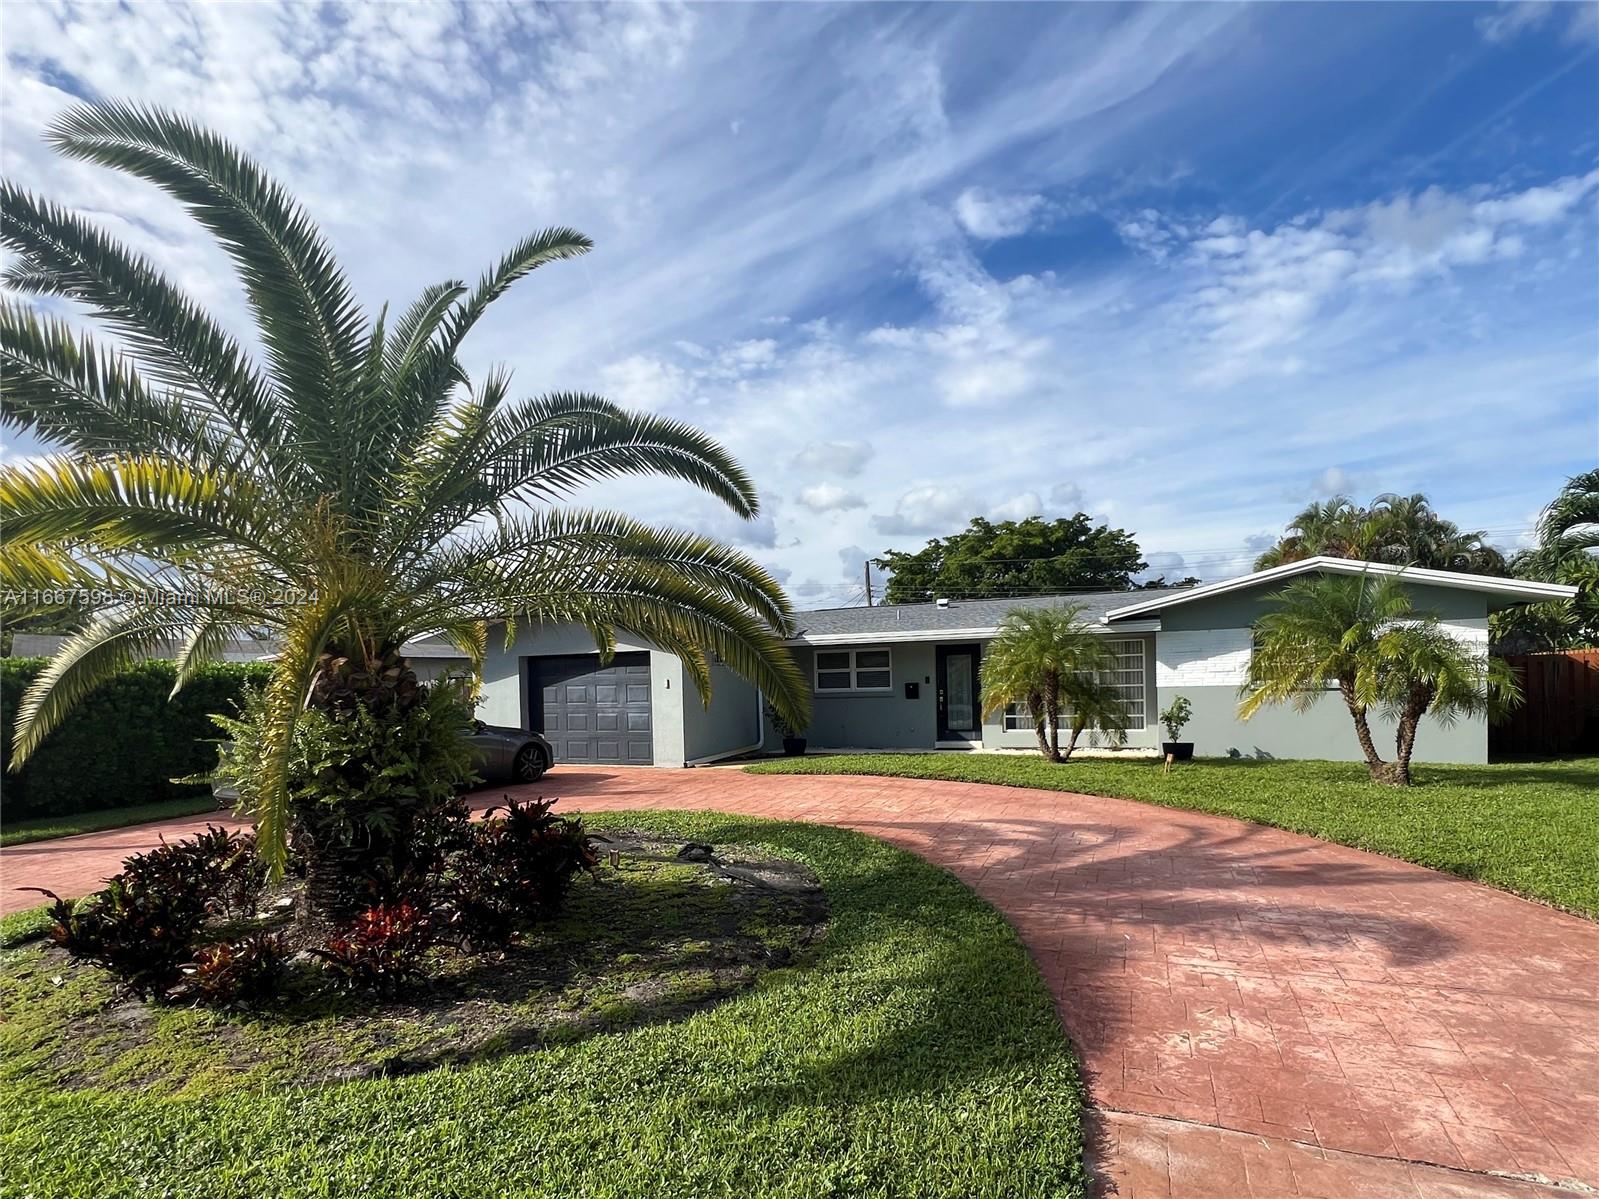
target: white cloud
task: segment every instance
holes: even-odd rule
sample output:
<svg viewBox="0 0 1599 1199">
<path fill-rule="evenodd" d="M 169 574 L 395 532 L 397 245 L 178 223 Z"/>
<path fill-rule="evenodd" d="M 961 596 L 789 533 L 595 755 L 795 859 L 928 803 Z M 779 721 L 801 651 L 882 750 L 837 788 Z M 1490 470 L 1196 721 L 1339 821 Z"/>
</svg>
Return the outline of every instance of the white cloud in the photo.
<svg viewBox="0 0 1599 1199">
<path fill-rule="evenodd" d="M 808 474 L 832 474 L 845 477 L 858 476 L 873 455 L 873 446 L 863 441 L 855 440 L 811 441 L 791 460 L 794 467 Z"/>
<path fill-rule="evenodd" d="M 870 519 L 874 530 L 886 536 L 899 536 L 916 534 L 947 535 L 958 531 L 983 510 L 983 506 L 962 488 L 937 485 L 923 485 L 907 491 L 899 498 L 892 513 L 875 515 Z"/>
<path fill-rule="evenodd" d="M 1356 478 L 1340 467 L 1332 466 L 1319 473 L 1311 482 L 1308 489 L 1311 495 L 1320 498 L 1328 498 L 1338 495 L 1351 495 L 1356 487 Z"/>
<path fill-rule="evenodd" d="M 814 512 L 824 513 L 864 507 L 867 503 L 860 495 L 830 483 L 820 483 L 802 489 L 798 497 L 798 502 L 804 507 Z"/>
<path fill-rule="evenodd" d="M 1577 44 L 1599 39 L 1599 6 L 1588 0 L 1555 3 L 1550 0 L 1505 0 L 1496 9 L 1477 18 L 1475 27 L 1486 41 L 1497 44 L 1507 43 L 1525 34 L 1552 24 L 1559 29 L 1562 39 L 1568 43 Z"/>
<path fill-rule="evenodd" d="M 1322 322 L 1370 288 L 1404 293 L 1429 280 L 1449 278 L 1455 271 L 1522 256 L 1529 231 L 1567 219 L 1599 185 L 1599 169 L 1518 191 L 1471 188 L 1450 191 L 1437 186 L 1319 215 L 1307 214 L 1266 229 L 1249 229 L 1236 215 L 1202 223 L 1166 218 L 1149 209 L 1118 225 L 1123 239 L 1158 265 L 1181 273 L 1185 282 L 1177 304 L 1179 320 L 1201 343 L 1194 379 L 1212 386 L 1231 384 L 1252 376 L 1294 377 L 1311 365 L 1296 346 Z"/>
<path fill-rule="evenodd" d="M 1005 195 L 974 187 L 965 189 L 957 198 L 953 207 L 956 218 L 969 234 L 982 239 L 991 240 L 1013 237 L 1027 232 L 1033 227 L 1045 208 L 1045 197 L 1037 194 Z"/>
<path fill-rule="evenodd" d="M 1052 486 L 1049 493 L 1050 506 L 1056 511 L 1068 514 L 1073 514 L 1084 509 L 1085 493 L 1080 485 L 1073 483 L 1059 483 Z"/>
<path fill-rule="evenodd" d="M 635 355 L 603 368 L 601 373 L 606 397 L 626 406 L 658 411 L 680 403 L 688 396 L 691 384 L 688 374 L 676 364 L 643 355 Z"/>
<path fill-rule="evenodd" d="M 1044 515 L 1044 504 L 1037 492 L 1023 492 L 991 508 L 988 514 L 991 519 L 1002 521 L 1017 521 Z"/>
</svg>

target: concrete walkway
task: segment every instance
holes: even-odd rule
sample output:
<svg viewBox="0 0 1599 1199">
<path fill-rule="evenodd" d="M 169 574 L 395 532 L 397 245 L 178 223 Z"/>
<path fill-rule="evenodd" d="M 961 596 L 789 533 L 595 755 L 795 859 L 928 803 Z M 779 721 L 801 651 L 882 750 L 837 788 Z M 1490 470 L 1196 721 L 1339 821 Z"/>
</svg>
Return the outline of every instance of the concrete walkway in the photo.
<svg viewBox="0 0 1599 1199">
<path fill-rule="evenodd" d="M 1094 1157 L 1106 1193 L 1122 1196 L 1552 1196 L 1599 1188 L 1599 925 L 1422 868 L 1246 823 L 1118 800 L 983 785 L 857 777 L 757 776 L 729 770 L 562 769 L 535 786 L 487 791 L 481 797 L 559 795 L 568 809 L 702 808 L 845 825 L 882 838 L 946 866 L 1004 912 L 1021 933 L 1056 997 L 1059 1014 L 1081 1057 L 1099 1117 Z M 11 889 L 36 884 L 69 894 L 90 889 L 130 851 L 204 826 L 205 817 L 0 850 L 0 896 L 9 910 L 35 901 Z"/>
</svg>

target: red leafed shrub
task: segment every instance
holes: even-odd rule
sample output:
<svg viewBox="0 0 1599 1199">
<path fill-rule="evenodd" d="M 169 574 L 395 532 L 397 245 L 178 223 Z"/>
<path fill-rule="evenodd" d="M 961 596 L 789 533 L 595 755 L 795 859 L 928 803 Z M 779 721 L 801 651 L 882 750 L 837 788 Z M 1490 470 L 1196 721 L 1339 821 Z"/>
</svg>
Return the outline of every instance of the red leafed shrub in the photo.
<svg viewBox="0 0 1599 1199">
<path fill-rule="evenodd" d="M 210 1002 L 256 1001 L 271 997 L 278 992 L 285 973 L 289 951 L 288 941 L 282 934 L 258 934 L 237 941 L 204 947 L 196 952 L 194 960 L 183 967 L 183 973 L 192 991 Z"/>
<path fill-rule="evenodd" d="M 375 905 L 365 911 L 313 953 L 324 961 L 326 968 L 350 987 L 369 989 L 390 995 L 406 982 L 421 975 L 427 953 L 436 941 L 433 920 L 427 912 L 408 901 Z"/>
<path fill-rule="evenodd" d="M 471 842 L 453 861 L 453 887 L 449 902 L 459 931 L 469 940 L 504 944 L 511 939 L 517 919 L 539 917 L 559 909 L 578 870 L 593 870 L 598 860 L 580 821 L 551 815 L 554 800 L 509 804 L 503 809 L 492 809 L 485 820 L 473 827 Z"/>
<path fill-rule="evenodd" d="M 53 900 L 51 938 L 74 957 L 102 965 L 134 993 L 161 998 L 179 978 L 182 964 L 190 959 L 193 941 L 206 916 L 205 897 L 152 885 L 138 875 L 119 875 L 110 880 L 104 889 L 75 904 L 59 898 L 52 892 L 33 887 Z"/>
<path fill-rule="evenodd" d="M 256 898 L 265 880 L 267 868 L 256 852 L 254 833 L 231 833 L 217 826 L 210 826 L 202 833 L 172 843 L 163 842 L 153 850 L 126 858 L 120 877 L 128 883 L 153 891 L 190 896 L 212 913 L 242 916 L 254 914 Z"/>
</svg>

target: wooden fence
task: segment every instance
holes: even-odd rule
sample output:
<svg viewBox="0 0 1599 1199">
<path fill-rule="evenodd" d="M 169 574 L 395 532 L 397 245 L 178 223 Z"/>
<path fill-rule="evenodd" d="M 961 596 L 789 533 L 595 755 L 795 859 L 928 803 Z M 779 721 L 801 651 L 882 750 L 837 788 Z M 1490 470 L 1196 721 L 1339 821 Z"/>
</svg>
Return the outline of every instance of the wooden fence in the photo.
<svg viewBox="0 0 1599 1199">
<path fill-rule="evenodd" d="M 1502 723 L 1490 727 L 1490 752 L 1492 756 L 1585 753 L 1599 753 L 1599 648 L 1551 653 L 1506 655 L 1505 660 L 1518 672 L 1525 701 Z"/>
</svg>

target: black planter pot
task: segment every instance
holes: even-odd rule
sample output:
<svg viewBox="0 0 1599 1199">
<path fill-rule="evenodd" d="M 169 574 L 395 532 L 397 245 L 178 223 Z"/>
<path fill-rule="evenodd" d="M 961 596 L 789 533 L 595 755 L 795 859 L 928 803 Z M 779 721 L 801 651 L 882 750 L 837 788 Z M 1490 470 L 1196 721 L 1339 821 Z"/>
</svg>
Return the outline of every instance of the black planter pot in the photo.
<svg viewBox="0 0 1599 1199">
<path fill-rule="evenodd" d="M 801 756 L 805 754 L 807 745 L 807 739 L 798 737 L 784 737 L 782 741 L 783 751 L 786 756 Z"/>
<path fill-rule="evenodd" d="M 1194 743 L 1180 742 L 1166 742 L 1162 744 L 1162 755 L 1168 755 L 1175 761 L 1188 761 L 1192 759 L 1194 751 Z"/>
</svg>

